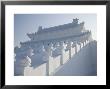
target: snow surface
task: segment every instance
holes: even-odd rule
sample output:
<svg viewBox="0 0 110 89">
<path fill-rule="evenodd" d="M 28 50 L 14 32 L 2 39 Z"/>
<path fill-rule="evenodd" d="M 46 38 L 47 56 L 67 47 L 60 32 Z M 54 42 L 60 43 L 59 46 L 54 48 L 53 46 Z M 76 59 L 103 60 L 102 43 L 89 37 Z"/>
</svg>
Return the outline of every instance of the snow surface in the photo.
<svg viewBox="0 0 110 89">
<path fill-rule="evenodd" d="M 96 76 L 97 74 L 97 42 L 95 41 L 93 41 L 91 42 L 84 47 L 76 54 L 71 58 L 73 59 L 71 59 L 66 63 L 57 69 L 53 75 L 56 76 Z"/>
</svg>

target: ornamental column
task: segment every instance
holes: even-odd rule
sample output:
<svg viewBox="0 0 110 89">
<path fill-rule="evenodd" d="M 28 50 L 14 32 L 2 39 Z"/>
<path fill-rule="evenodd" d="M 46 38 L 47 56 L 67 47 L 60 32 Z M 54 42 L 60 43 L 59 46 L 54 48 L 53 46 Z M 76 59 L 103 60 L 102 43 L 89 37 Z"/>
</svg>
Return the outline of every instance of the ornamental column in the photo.
<svg viewBox="0 0 110 89">
<path fill-rule="evenodd" d="M 61 53 L 60 65 L 63 65 L 64 55 L 65 52 L 64 47 L 64 42 L 62 41 L 61 43 L 60 41 Z"/>
<path fill-rule="evenodd" d="M 79 42 L 80 49 L 78 50 L 81 50 L 81 42 Z"/>
<path fill-rule="evenodd" d="M 31 59 L 30 58 L 33 54 L 33 50 L 29 48 L 27 51 L 20 51 L 16 53 L 15 60 L 16 58 L 15 65 L 14 63 L 15 69 L 14 68 L 15 71 L 15 75 L 24 75 L 25 73 L 25 68 L 32 66 L 31 65 Z"/>
<path fill-rule="evenodd" d="M 69 50 L 69 59 L 71 59 L 71 52 L 72 42 L 69 40 L 67 45 Z"/>
<path fill-rule="evenodd" d="M 52 54 L 51 50 L 52 52 L 51 47 L 52 45 L 49 43 L 46 48 L 47 56 L 48 54 L 48 59 L 46 63 L 46 74 L 48 77 L 50 73 L 49 70 L 49 60 L 53 59 L 52 58 L 52 56 L 51 58 Z"/>
<path fill-rule="evenodd" d="M 83 48 L 85 44 L 83 40 Z"/>
<path fill-rule="evenodd" d="M 75 52 L 75 44 L 76 43 L 72 42 L 71 53 L 71 58 L 74 56 Z"/>
<path fill-rule="evenodd" d="M 75 42 L 75 55 L 77 52 L 77 42 Z"/>
</svg>

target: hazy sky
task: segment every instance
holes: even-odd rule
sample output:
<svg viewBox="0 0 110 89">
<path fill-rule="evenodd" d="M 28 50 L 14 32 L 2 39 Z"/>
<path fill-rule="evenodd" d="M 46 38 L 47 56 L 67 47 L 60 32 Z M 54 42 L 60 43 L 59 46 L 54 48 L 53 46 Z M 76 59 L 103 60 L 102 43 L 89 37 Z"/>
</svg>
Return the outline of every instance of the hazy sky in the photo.
<svg viewBox="0 0 110 89">
<path fill-rule="evenodd" d="M 42 26 L 44 28 L 48 28 L 54 26 L 65 24 L 70 23 L 72 22 L 73 18 L 77 18 L 79 19 L 79 23 L 83 21 L 85 22 L 85 27 L 87 30 L 91 30 L 92 31 L 92 35 L 93 39 L 97 40 L 97 15 L 95 14 L 15 14 L 14 17 L 14 46 L 18 46 L 20 42 L 23 42 L 29 40 L 28 36 L 25 34 L 30 33 L 37 32 L 39 26 Z"/>
</svg>

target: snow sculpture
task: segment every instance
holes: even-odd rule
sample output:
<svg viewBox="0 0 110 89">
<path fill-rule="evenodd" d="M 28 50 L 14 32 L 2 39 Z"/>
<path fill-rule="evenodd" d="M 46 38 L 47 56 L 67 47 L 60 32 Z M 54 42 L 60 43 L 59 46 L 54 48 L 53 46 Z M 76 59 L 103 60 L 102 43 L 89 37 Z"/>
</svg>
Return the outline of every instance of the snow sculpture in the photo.
<svg viewBox="0 0 110 89">
<path fill-rule="evenodd" d="M 23 75 L 24 73 L 24 68 L 26 67 L 30 67 L 31 65 L 31 61 L 30 57 L 35 54 L 33 54 L 33 49 L 30 48 L 24 51 L 23 52 L 20 48 L 16 47 L 15 50 L 16 53 L 17 51 L 17 55 L 15 57 L 16 61 L 15 59 L 15 66 L 14 64 L 15 68 L 15 74 L 18 75 Z"/>
<path fill-rule="evenodd" d="M 30 48 L 28 49 L 26 54 L 30 57 L 33 55 L 34 55 L 33 50 L 34 49 Z"/>
<path fill-rule="evenodd" d="M 24 56 L 23 59 L 19 60 L 20 63 L 19 64 L 20 66 L 27 67 L 31 66 L 31 60 L 28 56 Z"/>
<path fill-rule="evenodd" d="M 34 33 L 28 33 L 27 36 L 31 39 L 28 41 L 24 42 L 20 42 L 21 46 L 19 49 L 19 47 L 15 47 L 15 75 L 23 75 L 24 73 L 24 68 L 29 67 L 35 67 L 39 66 L 44 63 L 46 63 L 46 74 L 49 75 L 49 60 L 53 61 L 53 60 L 58 57 L 60 58 L 61 56 L 60 65 L 64 64 L 66 59 L 71 59 L 73 52 L 72 54 L 73 50 L 75 55 L 78 52 L 79 48 L 78 46 L 80 46 L 80 50 L 82 47 L 82 43 L 84 47 L 88 42 L 92 41 L 92 38 L 91 31 L 86 30 L 84 27 L 84 22 L 80 23 L 78 23 L 78 19 L 76 18 L 72 20 L 74 21 L 73 22 L 66 24 L 52 27 L 48 28 L 42 28 L 42 26 L 40 26 L 38 27 L 38 31 Z"/>
<path fill-rule="evenodd" d="M 47 60 L 48 62 L 48 56 L 49 54 L 45 49 L 43 45 L 42 48 L 40 50 L 40 55 L 39 53 L 41 60 L 42 60 L 46 62 Z"/>
</svg>

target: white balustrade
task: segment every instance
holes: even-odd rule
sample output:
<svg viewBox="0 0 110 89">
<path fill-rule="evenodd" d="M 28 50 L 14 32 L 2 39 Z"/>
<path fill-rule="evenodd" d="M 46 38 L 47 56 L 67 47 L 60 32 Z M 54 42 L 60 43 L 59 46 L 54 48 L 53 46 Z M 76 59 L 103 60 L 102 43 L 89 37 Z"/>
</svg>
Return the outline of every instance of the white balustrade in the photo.
<svg viewBox="0 0 110 89">
<path fill-rule="evenodd" d="M 46 63 L 45 63 L 43 64 L 42 64 L 36 68 L 30 67 L 25 67 L 24 70 L 24 76 L 45 76 L 46 74 L 46 70 L 47 72 L 46 67 Z"/>
<path fill-rule="evenodd" d="M 78 19 L 76 18 L 77 19 L 73 19 L 73 22 L 68 24 L 68 26 L 75 25 L 76 25 L 73 31 L 73 28 L 69 28 L 68 30 L 64 29 L 63 31 L 62 27 L 63 27 L 62 25 L 57 27 L 51 28 L 54 29 L 52 30 L 57 29 L 57 31 L 48 32 L 50 31 L 45 32 L 46 30 L 46 29 L 43 30 L 42 26 L 39 26 L 38 30 L 39 30 L 36 34 L 36 32 L 31 34 L 27 34 L 27 36 L 32 40 L 25 43 L 20 42 L 21 46 L 19 49 L 19 47 L 15 47 L 15 58 L 16 60 L 14 61 L 15 69 L 15 75 L 25 75 L 27 76 L 46 75 L 48 76 L 54 74 L 54 73 L 56 69 L 64 64 L 76 54 L 76 56 L 78 52 L 91 41 L 92 41 L 91 32 L 84 30 L 84 22 L 78 24 Z M 40 64 L 40 65 L 35 68 L 31 65 L 31 61 L 33 61 L 33 62 L 37 60 L 36 56 L 37 58 L 38 56 L 40 60 L 44 62 Z M 32 56 L 34 60 L 31 60 Z M 57 54 L 55 55 L 53 57 L 53 54 Z M 65 24 L 64 27 L 66 26 Z M 44 33 L 46 34 L 41 34 Z M 58 30 L 59 28 L 59 32 Z M 71 38 L 68 38 L 69 37 Z M 53 39 L 55 40 L 52 40 Z M 64 40 L 61 40 L 62 39 Z M 27 43 L 29 44 L 26 44 Z"/>
<path fill-rule="evenodd" d="M 86 40 L 82 42 L 78 41 L 80 42 L 73 41 L 73 42 L 69 40 L 68 39 L 68 43 L 67 40 L 65 44 L 63 41 L 55 43 L 57 44 L 55 45 L 54 45 L 51 43 L 48 44 L 44 46 L 42 45 L 38 46 L 40 47 L 38 48 L 40 53 L 46 52 L 45 53 L 45 55 L 42 55 L 46 63 L 44 63 L 35 68 L 34 69 L 31 65 L 31 60 L 29 57 L 30 57 L 35 54 L 32 53 L 34 52 L 32 51 L 34 50 L 30 49 L 27 51 L 27 55 L 30 55 L 29 56 L 27 56 L 19 62 L 17 61 L 15 61 L 15 66 L 18 66 L 16 67 L 15 68 L 16 75 L 34 76 L 41 76 L 48 75 L 46 76 L 53 75 L 56 69 L 64 64 L 76 54 L 80 51 L 80 49 L 84 47 L 87 43 L 90 43 L 88 42 L 90 41 Z M 60 54 L 55 57 L 52 56 L 52 52 L 54 48 L 55 50 L 55 48 L 61 50 L 57 52 L 60 52 L 58 53 Z M 66 49 L 69 49 L 67 50 L 65 50 L 65 49 L 66 46 Z"/>
</svg>

